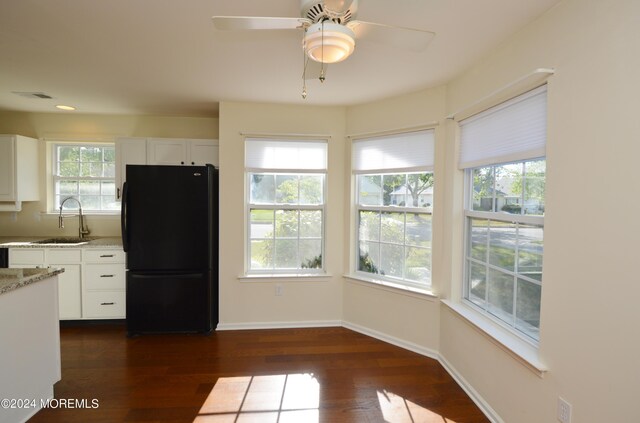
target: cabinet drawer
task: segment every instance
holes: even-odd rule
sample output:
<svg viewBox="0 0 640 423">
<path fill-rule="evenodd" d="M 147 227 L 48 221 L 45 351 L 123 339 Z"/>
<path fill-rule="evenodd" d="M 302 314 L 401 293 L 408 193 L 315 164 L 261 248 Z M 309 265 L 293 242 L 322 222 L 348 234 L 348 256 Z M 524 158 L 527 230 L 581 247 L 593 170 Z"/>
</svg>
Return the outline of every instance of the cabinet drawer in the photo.
<svg viewBox="0 0 640 423">
<path fill-rule="evenodd" d="M 105 291 L 103 292 L 97 291 L 86 293 L 85 298 L 86 303 L 83 309 L 84 313 L 83 318 L 124 318 L 126 312 L 125 295 L 125 291 Z"/>
<path fill-rule="evenodd" d="M 125 254 L 123 250 L 111 249 L 107 250 L 89 249 L 84 249 L 84 261 L 94 263 L 125 263 Z"/>
<path fill-rule="evenodd" d="M 123 264 L 85 264 L 85 275 L 84 285 L 86 290 L 125 290 L 125 269 Z"/>
<path fill-rule="evenodd" d="M 44 249 L 18 249 L 12 248 L 9 252 L 9 262 L 11 266 L 23 264 L 30 264 L 34 265 L 43 266 L 45 262 L 44 253 Z"/>
<path fill-rule="evenodd" d="M 64 264 L 81 264 L 81 250 L 79 249 L 57 248 L 59 249 L 47 249 L 47 263 Z"/>
</svg>

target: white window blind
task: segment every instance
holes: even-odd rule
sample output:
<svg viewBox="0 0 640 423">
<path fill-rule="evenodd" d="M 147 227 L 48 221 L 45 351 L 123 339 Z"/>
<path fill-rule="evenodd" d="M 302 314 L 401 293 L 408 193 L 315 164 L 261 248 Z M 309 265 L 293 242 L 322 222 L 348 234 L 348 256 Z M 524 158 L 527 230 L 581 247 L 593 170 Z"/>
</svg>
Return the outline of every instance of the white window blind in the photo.
<svg viewBox="0 0 640 423">
<path fill-rule="evenodd" d="M 327 144 L 326 140 L 308 140 L 303 141 L 297 140 L 280 140 L 257 138 L 247 138 L 245 145 L 245 169 L 252 171 L 290 171 L 294 173 L 325 171 L 327 167 Z"/>
<path fill-rule="evenodd" d="M 434 162 L 434 130 L 429 130 L 405 133 L 354 140 L 352 165 L 353 173 L 357 174 L 390 173 L 396 171 L 410 172 L 415 171 L 432 171 Z"/>
<path fill-rule="evenodd" d="M 544 85 L 460 122 L 460 143 L 459 168 L 463 169 L 498 163 L 503 163 L 530 159 L 545 156 L 545 152 L 547 125 L 547 91 Z"/>
</svg>

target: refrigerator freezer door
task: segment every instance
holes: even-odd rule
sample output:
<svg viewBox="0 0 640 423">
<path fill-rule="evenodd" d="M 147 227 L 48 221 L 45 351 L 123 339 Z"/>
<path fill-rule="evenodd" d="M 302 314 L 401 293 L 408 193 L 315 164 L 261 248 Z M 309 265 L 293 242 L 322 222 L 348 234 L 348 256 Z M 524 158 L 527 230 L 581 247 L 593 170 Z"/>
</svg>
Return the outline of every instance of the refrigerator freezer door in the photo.
<svg viewBox="0 0 640 423">
<path fill-rule="evenodd" d="M 217 306 L 217 302 L 213 305 L 211 299 L 212 294 L 211 289 L 211 273 L 161 274 L 127 272 L 127 332 L 129 336 L 147 333 L 167 333 L 210 332 L 213 328 L 213 313 L 212 306 Z"/>
<path fill-rule="evenodd" d="M 146 166 L 128 165 L 127 171 L 126 220 L 126 230 L 127 260 L 127 268 L 134 271 L 193 270 L 211 269 L 212 260 L 211 241 L 213 220 L 211 183 L 208 168 L 197 166 Z"/>
</svg>

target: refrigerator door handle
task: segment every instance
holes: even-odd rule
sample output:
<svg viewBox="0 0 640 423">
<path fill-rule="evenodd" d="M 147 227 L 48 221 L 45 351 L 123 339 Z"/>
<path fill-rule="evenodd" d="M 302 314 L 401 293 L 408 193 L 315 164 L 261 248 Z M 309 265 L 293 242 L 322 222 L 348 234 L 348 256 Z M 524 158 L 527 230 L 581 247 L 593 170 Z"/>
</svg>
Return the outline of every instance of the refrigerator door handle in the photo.
<svg viewBox="0 0 640 423">
<path fill-rule="evenodd" d="M 127 207 L 128 189 L 128 185 L 126 181 L 123 183 L 123 187 L 121 203 L 121 223 L 122 241 L 123 249 L 126 253 L 128 250 L 127 215 Z"/>
</svg>

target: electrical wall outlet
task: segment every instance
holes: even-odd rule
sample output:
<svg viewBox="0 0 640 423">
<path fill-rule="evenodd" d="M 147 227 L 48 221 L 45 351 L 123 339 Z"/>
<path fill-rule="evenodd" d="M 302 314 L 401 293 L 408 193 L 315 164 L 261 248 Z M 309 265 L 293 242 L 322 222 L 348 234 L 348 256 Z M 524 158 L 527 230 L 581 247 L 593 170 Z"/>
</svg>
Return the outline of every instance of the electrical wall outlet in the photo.
<svg viewBox="0 0 640 423">
<path fill-rule="evenodd" d="M 557 416 L 558 420 L 563 423 L 571 423 L 571 413 L 572 407 L 570 403 L 563 399 L 564 398 L 559 397 L 558 399 Z"/>
<path fill-rule="evenodd" d="M 276 284 L 275 287 L 275 295 L 278 296 L 282 296 L 283 294 L 283 286 L 279 284 Z"/>
</svg>

